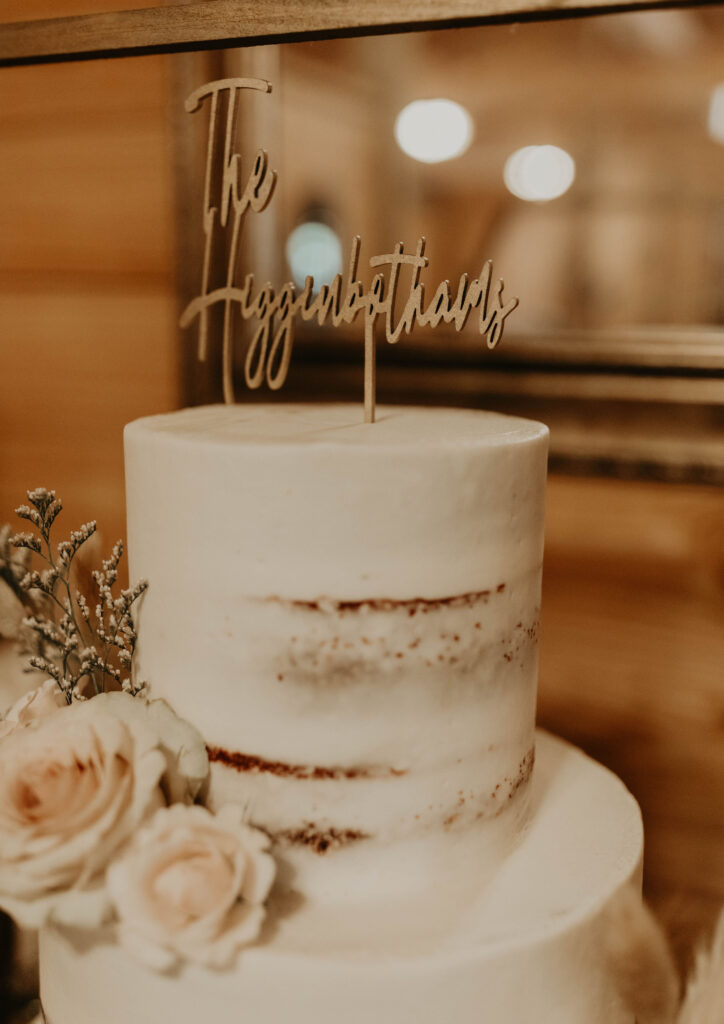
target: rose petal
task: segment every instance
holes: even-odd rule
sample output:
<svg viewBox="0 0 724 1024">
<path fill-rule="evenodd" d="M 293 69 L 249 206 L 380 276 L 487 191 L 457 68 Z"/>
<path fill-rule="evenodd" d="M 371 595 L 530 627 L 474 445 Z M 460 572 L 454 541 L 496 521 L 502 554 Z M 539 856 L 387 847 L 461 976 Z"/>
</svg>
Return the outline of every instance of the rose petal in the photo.
<svg viewBox="0 0 724 1024">
<path fill-rule="evenodd" d="M 162 944 L 154 942 L 138 932 L 130 930 L 121 925 L 117 930 L 117 936 L 120 943 L 134 958 L 139 959 L 149 967 L 159 972 L 168 972 L 177 965 L 179 958 L 172 950 L 165 948 Z"/>
<path fill-rule="evenodd" d="M 102 694 L 102 700 L 111 711 L 129 724 L 133 721 L 140 728 L 150 729 L 166 760 L 163 787 L 169 803 L 192 803 L 208 775 L 209 765 L 205 742 L 196 728 L 176 715 L 165 701 L 159 700 L 146 702 L 139 698 L 129 699 L 122 693 Z"/>
<path fill-rule="evenodd" d="M 195 962 L 214 969 L 223 969 L 228 967 L 235 961 L 240 949 L 253 943 L 258 936 L 265 916 L 264 907 L 237 903 L 228 918 L 226 928 L 211 941 L 205 942 L 196 941 L 196 937 L 185 933 L 177 939 L 176 947 L 183 960 Z"/>
<path fill-rule="evenodd" d="M 60 892 L 54 892 L 28 899 L 16 898 L 3 894 L 1 901 L 4 910 L 11 915 L 21 928 L 38 929 L 50 923 L 89 929 L 98 928 L 112 917 L 112 907 L 104 886 L 97 883 L 92 889 L 72 889 Z"/>
<path fill-rule="evenodd" d="M 0 722 L 0 739 L 9 735 L 20 727 L 26 725 L 35 720 L 51 714 L 67 705 L 65 698 L 54 679 L 49 679 L 39 686 L 25 694 L 14 703 Z"/>
</svg>

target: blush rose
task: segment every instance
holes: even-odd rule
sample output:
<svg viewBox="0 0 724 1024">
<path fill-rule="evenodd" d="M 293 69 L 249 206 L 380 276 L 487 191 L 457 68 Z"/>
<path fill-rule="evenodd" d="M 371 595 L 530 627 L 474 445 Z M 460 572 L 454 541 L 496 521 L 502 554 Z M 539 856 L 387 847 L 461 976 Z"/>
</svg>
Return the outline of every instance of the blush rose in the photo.
<svg viewBox="0 0 724 1024">
<path fill-rule="evenodd" d="M 66 706 L 67 702 L 56 682 L 52 679 L 48 679 L 38 687 L 29 692 L 15 702 L 0 722 L 0 739 L 10 734 L 18 728 L 54 712 L 61 708 Z"/>
<path fill-rule="evenodd" d="M 118 931 L 120 941 L 130 952 L 154 969 L 167 970 L 186 960 L 219 969 L 231 964 L 239 950 L 256 939 L 265 915 L 264 905 L 275 876 L 275 862 L 267 851 L 270 839 L 262 832 L 244 824 L 241 809 L 229 805 L 215 815 L 200 806 L 177 805 L 157 811 L 149 823 L 140 830 L 129 846 L 108 869 L 108 888 L 119 920 Z"/>
<path fill-rule="evenodd" d="M 110 906 L 105 886 L 105 870 L 109 861 L 150 814 L 165 803 L 165 793 L 172 792 L 179 798 L 189 798 L 200 784 L 200 777 L 190 780 L 179 771 L 180 763 L 201 774 L 207 762 L 203 743 L 195 729 L 177 719 L 166 705 L 156 707 L 125 694 L 113 693 L 61 708 L 30 722 L 0 739 L 0 905 L 23 926 L 36 927 L 52 922 L 84 928 L 96 927 L 110 916 Z"/>
</svg>

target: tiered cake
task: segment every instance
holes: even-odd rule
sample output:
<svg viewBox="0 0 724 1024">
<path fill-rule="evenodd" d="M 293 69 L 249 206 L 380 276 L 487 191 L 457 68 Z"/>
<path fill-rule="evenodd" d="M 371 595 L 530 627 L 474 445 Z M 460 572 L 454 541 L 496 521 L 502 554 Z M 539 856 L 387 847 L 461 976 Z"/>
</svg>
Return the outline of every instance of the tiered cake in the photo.
<svg viewBox="0 0 724 1024">
<path fill-rule="evenodd" d="M 189 967 L 174 976 L 152 974 L 115 947 L 110 932 L 80 949 L 61 931 L 43 933 L 41 967 L 42 997 L 50 1024 L 145 1024 L 243 1020 L 256 1024 L 284 1024 L 293 1019 L 321 1024 L 527 1024 L 631 1024 L 605 968 L 605 910 L 620 889 L 639 875 L 642 836 L 638 807 L 616 779 L 563 743 L 534 733 L 547 432 L 541 424 L 488 413 L 437 409 L 381 409 L 375 425 L 362 424 L 356 406 L 244 405 L 193 409 L 139 421 L 126 428 L 128 530 L 132 575 L 150 581 L 141 614 L 140 670 L 155 697 L 163 697 L 204 733 L 213 767 L 207 804 L 243 803 L 251 823 L 270 834 L 279 869 L 263 935 L 228 972 Z"/>
</svg>

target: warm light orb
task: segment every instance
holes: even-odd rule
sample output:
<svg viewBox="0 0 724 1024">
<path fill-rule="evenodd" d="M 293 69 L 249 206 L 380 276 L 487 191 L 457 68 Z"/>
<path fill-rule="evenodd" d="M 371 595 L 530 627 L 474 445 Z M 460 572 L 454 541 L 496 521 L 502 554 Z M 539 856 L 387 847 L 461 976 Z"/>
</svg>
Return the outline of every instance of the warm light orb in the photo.
<svg viewBox="0 0 724 1024">
<path fill-rule="evenodd" d="M 397 143 L 408 156 L 425 163 L 437 163 L 457 157 L 467 150 L 473 137 L 473 125 L 471 117 L 466 109 L 454 101 L 439 98 L 413 101 L 401 110 L 396 120 L 394 130 Z"/>
<path fill-rule="evenodd" d="M 708 127 L 709 135 L 714 141 L 724 144 L 724 83 L 720 83 L 713 89 L 710 100 L 709 106 Z"/>
<path fill-rule="evenodd" d="M 526 146 L 514 152 L 506 162 L 503 175 L 505 184 L 509 191 L 523 200 L 540 202 L 552 200 L 562 195 L 569 189 L 575 178 L 575 164 L 573 158 L 565 150 L 553 145 Z"/>
<path fill-rule="evenodd" d="M 336 274 L 341 272 L 343 260 L 341 242 L 335 232 L 324 223 L 309 221 L 298 226 L 290 234 L 286 243 L 286 255 L 295 283 L 302 288 L 307 276 L 313 276 L 316 292 L 323 283 L 328 283 Z"/>
</svg>

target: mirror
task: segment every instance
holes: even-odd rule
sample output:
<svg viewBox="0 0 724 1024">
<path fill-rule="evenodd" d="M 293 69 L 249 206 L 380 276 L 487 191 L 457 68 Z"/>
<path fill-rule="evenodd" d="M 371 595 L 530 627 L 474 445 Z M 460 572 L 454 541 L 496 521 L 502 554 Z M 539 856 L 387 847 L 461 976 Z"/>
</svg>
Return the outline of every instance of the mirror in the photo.
<svg viewBox="0 0 724 1024">
<path fill-rule="evenodd" d="M 417 329 L 394 348 L 379 342 L 379 399 L 491 406 L 544 419 L 553 428 L 552 466 L 578 471 L 711 482 L 724 481 L 724 72 L 724 11 L 705 8 L 627 13 L 593 18 L 296 44 L 224 53 L 223 74 L 253 75 L 274 81 L 274 93 L 243 97 L 243 152 L 247 160 L 262 145 L 281 174 L 270 209 L 246 223 L 246 250 L 238 270 L 278 284 L 313 272 L 319 284 L 346 266 L 352 237 L 362 235 L 361 272 L 372 254 L 390 252 L 399 239 L 413 252 L 419 235 L 426 235 L 430 292 L 442 278 L 476 273 L 489 256 L 521 305 L 508 320 L 503 343 L 491 354 L 470 323 L 464 334 Z M 360 391 L 362 327 L 334 330 L 300 326 L 285 397 L 356 398 Z M 200 228 L 199 182 L 189 180 L 197 221 L 186 220 L 184 250 L 198 251 Z M 238 389 L 243 386 L 244 330 L 236 354 Z"/>
</svg>

